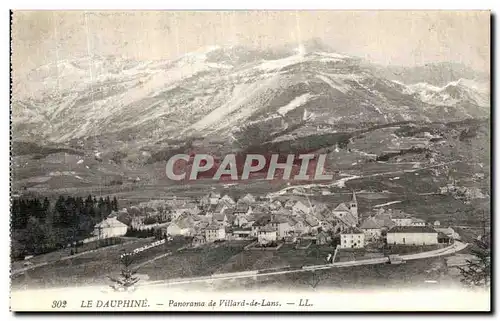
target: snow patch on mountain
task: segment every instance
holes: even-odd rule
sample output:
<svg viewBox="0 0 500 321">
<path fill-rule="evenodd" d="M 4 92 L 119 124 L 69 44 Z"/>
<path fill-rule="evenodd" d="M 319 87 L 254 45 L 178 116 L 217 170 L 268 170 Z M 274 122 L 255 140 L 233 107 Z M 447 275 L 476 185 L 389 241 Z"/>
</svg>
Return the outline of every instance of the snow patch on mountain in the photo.
<svg viewBox="0 0 500 321">
<path fill-rule="evenodd" d="M 346 94 L 351 88 L 350 86 L 343 81 L 341 81 L 335 80 L 335 77 L 327 77 L 330 75 L 321 73 L 315 76 L 320 79 L 326 83 L 332 88 L 338 90 L 343 93 Z"/>
<path fill-rule="evenodd" d="M 307 61 L 307 57 L 306 59 L 303 55 L 293 55 L 295 56 L 291 56 L 280 59 L 272 60 L 266 60 L 264 61 L 260 64 L 255 67 L 255 68 L 260 70 L 269 72 L 272 71 L 276 71 L 288 66 L 296 64 Z"/>
<path fill-rule="evenodd" d="M 304 94 L 294 98 L 293 100 L 286 105 L 281 107 L 277 110 L 277 113 L 283 116 L 287 114 L 289 112 L 303 105 L 310 100 L 314 96 L 309 93 Z"/>
<path fill-rule="evenodd" d="M 464 79 L 459 79 L 459 80 L 451 82 L 441 88 L 427 83 L 419 83 L 405 86 L 404 92 L 408 94 L 415 94 L 419 96 L 420 100 L 429 104 L 440 106 L 446 106 L 450 107 L 462 102 L 471 102 L 483 107 L 489 106 L 489 91 L 488 87 L 472 80 Z"/>
</svg>

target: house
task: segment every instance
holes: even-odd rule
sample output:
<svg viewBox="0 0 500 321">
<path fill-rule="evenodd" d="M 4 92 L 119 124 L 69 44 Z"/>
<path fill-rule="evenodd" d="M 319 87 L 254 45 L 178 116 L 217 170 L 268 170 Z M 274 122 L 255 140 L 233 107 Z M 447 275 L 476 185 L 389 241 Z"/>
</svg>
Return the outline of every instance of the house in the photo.
<svg viewBox="0 0 500 321">
<path fill-rule="evenodd" d="M 217 223 L 222 225 L 223 226 L 229 226 L 228 219 L 227 215 L 223 214 L 215 214 L 213 217 L 213 221 L 215 221 Z"/>
<path fill-rule="evenodd" d="M 278 200 L 276 200 L 272 202 L 269 205 L 270 209 L 273 210 L 278 210 L 282 208 L 283 206 L 283 204 Z"/>
<path fill-rule="evenodd" d="M 213 213 L 216 214 L 220 214 L 224 212 L 224 211 L 230 207 L 231 206 L 222 202 L 219 202 L 215 207 L 213 210 Z"/>
<path fill-rule="evenodd" d="M 331 240 L 330 236 L 326 233 L 326 232 L 322 231 L 317 234 L 319 235 L 316 235 L 316 244 L 320 245 L 324 245 L 328 244 Z"/>
<path fill-rule="evenodd" d="M 204 231 L 210 224 L 210 222 L 206 220 L 202 220 L 195 223 L 194 230 L 196 235 L 204 235 Z"/>
<path fill-rule="evenodd" d="M 390 215 L 392 220 L 396 225 L 397 226 L 411 226 L 413 218 L 411 217 L 407 214 L 403 212 L 398 210 L 399 211 L 393 211 L 389 212 Z"/>
<path fill-rule="evenodd" d="M 412 218 L 411 223 L 410 225 L 413 226 L 425 226 L 426 224 L 426 222 L 424 220 L 416 218 Z"/>
<path fill-rule="evenodd" d="M 457 240 L 460 240 L 460 236 L 453 228 L 449 227 L 445 228 L 433 228 L 438 232 L 440 232 L 448 236 L 449 238 Z"/>
<path fill-rule="evenodd" d="M 382 236 L 383 221 L 374 217 L 369 217 L 361 224 L 360 229 L 364 232 L 366 241 L 375 241 L 381 238 Z"/>
<path fill-rule="evenodd" d="M 288 216 L 287 218 L 292 231 L 296 234 L 294 235 L 299 235 L 306 234 L 310 232 L 310 228 L 309 224 L 306 223 L 305 219 L 300 216 Z"/>
<path fill-rule="evenodd" d="M 207 243 L 206 239 L 204 235 L 195 235 L 192 241 L 192 245 L 193 247 L 200 246 Z"/>
<path fill-rule="evenodd" d="M 218 203 L 220 198 L 221 198 L 220 193 L 210 192 L 212 193 L 210 193 L 206 195 L 201 198 L 199 203 L 204 207 L 210 205 L 214 205 Z"/>
<path fill-rule="evenodd" d="M 430 227 L 426 226 L 396 226 L 387 231 L 387 244 L 412 245 L 430 245 L 438 243 L 438 232 L 434 229 Z"/>
<path fill-rule="evenodd" d="M 448 236 L 442 232 L 439 232 L 438 230 L 438 243 L 441 243 L 448 244 L 452 242 L 452 239 Z"/>
<path fill-rule="evenodd" d="M 245 196 L 238 200 L 237 204 L 243 203 L 252 204 L 256 202 L 256 201 L 255 197 L 252 194 L 248 193 L 250 194 L 246 194 Z"/>
<path fill-rule="evenodd" d="M 287 209 L 291 210 L 293 206 L 294 206 L 297 201 L 293 200 L 294 199 L 290 199 L 286 201 L 283 206 L 286 210 Z"/>
<path fill-rule="evenodd" d="M 234 218 L 233 225 L 236 226 L 240 227 L 245 226 L 249 226 L 250 222 L 254 222 L 255 220 L 255 219 L 252 214 L 237 214 L 239 215 L 234 215 Z"/>
<path fill-rule="evenodd" d="M 258 235 L 258 243 L 262 245 L 265 245 L 277 241 L 277 231 L 276 229 L 269 226 L 267 226 L 260 229 L 259 228 Z"/>
<path fill-rule="evenodd" d="M 248 204 L 244 202 L 242 202 L 237 204 L 234 210 L 234 214 L 236 215 L 241 214 L 249 214 L 253 212 L 252 207 Z"/>
<path fill-rule="evenodd" d="M 381 225 L 382 225 L 382 233 L 383 235 L 390 229 L 396 225 L 392 219 L 391 218 L 390 214 L 383 213 L 379 213 L 374 216 L 375 219 L 379 220 Z"/>
<path fill-rule="evenodd" d="M 233 206 L 237 203 L 228 195 L 224 195 L 219 201 L 219 203 L 221 203 L 225 204 L 229 206 Z"/>
<path fill-rule="evenodd" d="M 317 232 L 320 227 L 321 227 L 320 223 L 314 216 L 310 215 L 305 215 L 304 218 L 305 223 L 307 224 L 309 228 L 309 232 Z"/>
<path fill-rule="evenodd" d="M 252 231 L 251 227 L 245 228 L 241 228 L 234 228 L 232 232 L 232 239 L 237 240 L 247 239 L 251 237 L 251 233 Z"/>
<path fill-rule="evenodd" d="M 212 242 L 220 240 L 224 240 L 226 236 L 225 229 L 225 227 L 220 224 L 214 223 L 208 226 L 205 230 L 205 237 L 207 242 Z"/>
<path fill-rule="evenodd" d="M 258 217 L 251 227 L 252 229 L 252 233 L 250 234 L 254 237 L 257 237 L 260 230 L 265 227 L 269 224 L 271 220 L 271 216 L 269 215 L 263 215 L 259 217 Z"/>
<path fill-rule="evenodd" d="M 363 231 L 356 227 L 349 227 L 341 233 L 341 242 L 340 247 L 343 248 L 364 248 L 365 244 L 365 236 L 363 232 Z"/>
<path fill-rule="evenodd" d="M 167 229 L 167 234 L 170 235 L 177 235 L 188 236 L 194 234 L 195 221 L 194 220 L 191 216 L 183 216 L 172 222 L 170 224 Z"/>
<path fill-rule="evenodd" d="M 291 208 L 292 213 L 295 214 L 309 214 L 311 210 L 311 208 L 300 201 L 297 201 Z"/>
<path fill-rule="evenodd" d="M 103 239 L 107 238 L 123 236 L 127 233 L 128 227 L 127 225 L 121 222 L 115 217 L 110 217 L 99 223 L 95 225 L 93 234 L 97 237 Z"/>
<path fill-rule="evenodd" d="M 273 215 L 272 219 L 271 220 L 268 224 L 268 225 L 277 230 L 277 235 L 279 239 L 281 239 L 285 238 L 292 229 L 288 221 L 285 217 L 276 215 Z"/>
</svg>

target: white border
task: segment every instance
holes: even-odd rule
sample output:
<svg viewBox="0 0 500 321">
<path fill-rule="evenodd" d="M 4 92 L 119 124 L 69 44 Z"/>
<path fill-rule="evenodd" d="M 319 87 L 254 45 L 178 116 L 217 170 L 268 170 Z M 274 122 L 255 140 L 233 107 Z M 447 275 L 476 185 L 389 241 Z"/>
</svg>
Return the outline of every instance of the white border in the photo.
<svg viewBox="0 0 500 321">
<path fill-rule="evenodd" d="M 9 56 L 8 44 L 9 40 L 9 9 L 39 9 L 43 10 L 58 9 L 72 10 L 83 9 L 99 9 L 103 10 L 112 9 L 133 10 L 131 9 L 154 10 L 168 9 L 185 10 L 247 9 L 310 9 L 362 10 L 373 9 L 403 9 L 464 10 L 491 9 L 498 14 L 499 1 L 487 0 L 461 1 L 442 1 L 430 0 L 408 1 L 386 1 L 354 0 L 338 2 L 319 0 L 270 2 L 269 0 L 238 1 L 227 1 L 219 0 L 207 2 L 202 0 L 164 1 L 152 1 L 148 0 L 134 1 L 120 1 L 104 3 L 100 0 L 72 1 L 28 1 L 24 0 L 10 3 L 3 2 L 0 18 L 2 22 L 0 35 L 3 48 L 0 52 L 3 59 L 3 64 L 1 64 L 2 98 L 4 105 L 0 119 L 0 147 L 5 156 L 1 158 L 0 183 L 1 181 L 0 204 L 4 218 L 3 229 L 1 247 L 3 262 L 1 274 L 2 282 L 2 320 L 11 320 L 14 316 L 8 312 L 9 298 L 9 268 L 8 264 L 9 246 L 9 226 L 7 222 L 9 211 L 9 158 L 9 111 L 7 107 L 9 99 L 9 68 L 8 64 Z M 454 316 L 435 316 L 425 315 L 426 319 L 454 318 Z M 495 141 L 495 148 L 499 143 L 498 130 L 496 130 Z M 496 102 L 497 86 L 493 90 Z M 341 319 L 347 316 L 332 316 Z M 37 316 L 28 316 L 27 320 Z M 496 192 L 494 198 L 499 199 Z M 494 40 L 498 40 L 497 33 Z M 191 316 L 186 319 L 196 318 Z M 475 316 L 467 316 L 468 319 Z"/>
</svg>

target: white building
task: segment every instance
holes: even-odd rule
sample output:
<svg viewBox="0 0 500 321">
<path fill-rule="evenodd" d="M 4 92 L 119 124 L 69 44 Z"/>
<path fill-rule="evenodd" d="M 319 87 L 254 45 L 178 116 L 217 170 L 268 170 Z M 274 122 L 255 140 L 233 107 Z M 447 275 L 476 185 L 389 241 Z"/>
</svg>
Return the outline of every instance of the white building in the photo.
<svg viewBox="0 0 500 321">
<path fill-rule="evenodd" d="M 387 244 L 392 245 L 392 244 L 407 245 L 432 245 L 438 243 L 438 232 L 431 227 L 423 226 L 396 226 L 388 231 L 387 236 Z"/>
<path fill-rule="evenodd" d="M 375 241 L 381 238 L 382 234 L 382 228 L 383 226 L 381 220 L 379 220 L 373 217 L 369 217 L 361 224 L 360 229 L 364 232 L 366 241 Z"/>
<path fill-rule="evenodd" d="M 120 221 L 115 217 L 111 217 L 95 225 L 94 230 L 94 235 L 99 238 L 103 239 L 107 238 L 123 236 L 127 233 L 128 226 Z"/>
<path fill-rule="evenodd" d="M 364 248 L 365 244 L 365 236 L 363 232 L 359 229 L 355 227 L 350 227 L 341 233 L 341 248 Z"/>
<path fill-rule="evenodd" d="M 392 221 L 397 225 L 395 226 L 411 226 L 413 218 L 412 218 L 408 215 L 407 214 L 400 211 L 390 212 Z"/>
<path fill-rule="evenodd" d="M 288 220 L 284 217 L 280 216 L 274 216 L 271 220 L 269 224 L 270 227 L 276 229 L 277 231 L 277 237 L 281 239 L 286 237 L 292 229 L 290 225 Z"/>
<path fill-rule="evenodd" d="M 459 240 L 460 240 L 460 236 L 453 228 L 449 227 L 445 228 L 436 228 L 434 229 L 438 232 L 441 232 L 447 236 L 452 239 Z"/>
<path fill-rule="evenodd" d="M 303 213 L 304 214 L 309 214 L 311 209 L 310 208 L 310 207 L 299 201 L 297 201 L 291 208 L 293 214 L 299 214 Z"/>
<path fill-rule="evenodd" d="M 205 229 L 205 238 L 207 242 L 213 242 L 219 240 L 223 240 L 226 238 L 225 227 L 219 224 L 214 223 L 210 225 Z"/>
<path fill-rule="evenodd" d="M 269 226 L 267 226 L 262 228 L 257 232 L 258 234 L 258 240 L 259 244 L 263 245 L 278 241 L 277 240 L 277 229 L 273 228 Z"/>
<path fill-rule="evenodd" d="M 426 224 L 426 222 L 424 220 L 416 218 L 412 218 L 411 225 L 412 226 L 425 226 Z"/>
<path fill-rule="evenodd" d="M 194 225 L 195 225 L 194 221 L 190 218 L 186 218 L 178 220 L 177 220 L 171 223 L 170 224 L 167 229 L 167 234 L 170 235 L 179 235 L 188 236 L 194 233 Z"/>
</svg>

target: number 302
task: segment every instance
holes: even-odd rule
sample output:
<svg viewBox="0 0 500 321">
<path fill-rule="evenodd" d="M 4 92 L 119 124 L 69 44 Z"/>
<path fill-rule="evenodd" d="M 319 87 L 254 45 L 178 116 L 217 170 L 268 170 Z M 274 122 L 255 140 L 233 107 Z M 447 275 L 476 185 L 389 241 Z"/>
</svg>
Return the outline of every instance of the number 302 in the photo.
<svg viewBox="0 0 500 321">
<path fill-rule="evenodd" d="M 57 300 L 52 302 L 52 308 L 65 308 L 67 304 L 67 301 L 65 300 Z"/>
</svg>

